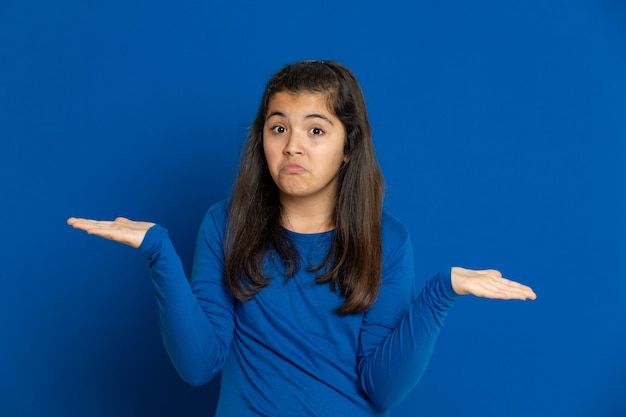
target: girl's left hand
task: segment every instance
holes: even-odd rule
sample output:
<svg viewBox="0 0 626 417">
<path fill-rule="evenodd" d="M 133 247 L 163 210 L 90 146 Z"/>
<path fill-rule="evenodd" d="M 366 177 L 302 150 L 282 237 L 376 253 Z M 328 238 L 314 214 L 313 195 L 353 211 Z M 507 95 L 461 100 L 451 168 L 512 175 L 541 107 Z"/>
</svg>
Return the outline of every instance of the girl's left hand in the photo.
<svg viewBox="0 0 626 417">
<path fill-rule="evenodd" d="M 130 246 L 137 249 L 141 244 L 147 232 L 155 223 L 139 221 L 132 221 L 123 217 L 119 217 L 113 221 L 103 221 L 72 217 L 67 220 L 67 223 L 74 228 L 83 230 L 90 234 L 96 235 L 107 239 L 116 241 Z"/>
<path fill-rule="evenodd" d="M 496 270 L 472 270 L 459 267 L 453 267 L 451 273 L 452 286 L 455 292 L 459 295 L 464 295 L 471 294 L 480 297 L 496 299 L 515 299 L 524 300 L 529 299 L 533 300 L 536 299 L 536 295 L 530 287 L 502 277 L 502 274 Z"/>
</svg>

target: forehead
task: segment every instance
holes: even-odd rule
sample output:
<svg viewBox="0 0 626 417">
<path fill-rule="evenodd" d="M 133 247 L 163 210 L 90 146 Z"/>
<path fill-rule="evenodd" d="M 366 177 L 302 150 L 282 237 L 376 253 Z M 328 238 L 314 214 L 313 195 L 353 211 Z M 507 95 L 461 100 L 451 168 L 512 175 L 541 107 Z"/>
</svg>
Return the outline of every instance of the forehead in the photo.
<svg viewBox="0 0 626 417">
<path fill-rule="evenodd" d="M 268 101 L 266 116 L 271 115 L 277 111 L 281 113 L 305 112 L 314 110 L 318 112 L 323 112 L 333 116 L 335 114 L 330 107 L 328 94 L 317 92 L 300 92 L 296 93 L 292 92 L 282 91 L 272 95 Z"/>
</svg>

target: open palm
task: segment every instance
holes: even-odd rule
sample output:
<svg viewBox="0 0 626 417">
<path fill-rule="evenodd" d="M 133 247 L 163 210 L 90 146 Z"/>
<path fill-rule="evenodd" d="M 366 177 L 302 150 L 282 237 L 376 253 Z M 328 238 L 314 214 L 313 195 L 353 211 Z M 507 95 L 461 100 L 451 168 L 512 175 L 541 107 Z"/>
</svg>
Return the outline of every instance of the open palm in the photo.
<svg viewBox="0 0 626 417">
<path fill-rule="evenodd" d="M 138 248 L 141 244 L 147 232 L 155 223 L 139 221 L 134 221 L 121 217 L 116 218 L 114 221 L 103 221 L 72 217 L 67 220 L 68 224 L 75 228 L 83 230 L 90 234 L 96 235 L 104 238 L 126 244 L 134 248 Z"/>
</svg>

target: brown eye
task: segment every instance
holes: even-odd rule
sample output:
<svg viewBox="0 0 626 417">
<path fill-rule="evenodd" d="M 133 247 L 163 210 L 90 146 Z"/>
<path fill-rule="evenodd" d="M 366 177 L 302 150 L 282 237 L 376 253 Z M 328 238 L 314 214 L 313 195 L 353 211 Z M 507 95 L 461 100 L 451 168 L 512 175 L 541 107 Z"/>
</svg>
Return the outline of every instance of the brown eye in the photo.
<svg viewBox="0 0 626 417">
<path fill-rule="evenodd" d="M 318 128 L 312 128 L 310 131 L 311 134 L 316 135 L 323 135 L 324 133 L 324 131 L 322 129 Z"/>
<path fill-rule="evenodd" d="M 274 133 L 283 133 L 287 130 L 282 126 L 275 126 L 271 128 L 271 131 Z"/>
</svg>

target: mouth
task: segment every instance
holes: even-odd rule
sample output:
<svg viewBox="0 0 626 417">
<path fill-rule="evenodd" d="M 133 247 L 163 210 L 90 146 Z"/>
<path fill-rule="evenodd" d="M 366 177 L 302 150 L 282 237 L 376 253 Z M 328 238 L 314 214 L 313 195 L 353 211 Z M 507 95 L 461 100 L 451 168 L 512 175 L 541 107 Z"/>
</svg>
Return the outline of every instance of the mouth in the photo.
<svg viewBox="0 0 626 417">
<path fill-rule="evenodd" d="M 287 173 L 301 173 L 306 171 L 307 170 L 303 167 L 299 165 L 295 164 L 290 164 L 283 166 L 281 169 L 282 172 Z"/>
</svg>

